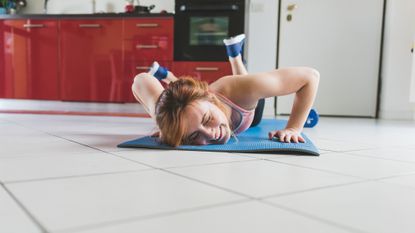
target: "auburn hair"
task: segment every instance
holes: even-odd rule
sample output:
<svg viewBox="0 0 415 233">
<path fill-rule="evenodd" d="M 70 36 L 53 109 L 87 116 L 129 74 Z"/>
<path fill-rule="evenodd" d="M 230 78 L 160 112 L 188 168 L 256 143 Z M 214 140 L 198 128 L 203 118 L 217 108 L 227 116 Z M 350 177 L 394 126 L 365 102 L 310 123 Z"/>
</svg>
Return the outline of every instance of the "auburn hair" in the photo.
<svg viewBox="0 0 415 233">
<path fill-rule="evenodd" d="M 211 102 L 217 106 L 223 111 L 225 112 L 224 106 L 214 94 L 208 91 L 208 82 L 196 80 L 190 77 L 183 77 L 169 84 L 167 88 L 162 92 L 157 101 L 155 110 L 156 118 L 156 122 L 160 130 L 160 138 L 163 143 L 175 147 L 185 143 L 186 123 L 183 119 L 183 114 L 186 107 L 197 100 L 206 100 Z"/>
</svg>

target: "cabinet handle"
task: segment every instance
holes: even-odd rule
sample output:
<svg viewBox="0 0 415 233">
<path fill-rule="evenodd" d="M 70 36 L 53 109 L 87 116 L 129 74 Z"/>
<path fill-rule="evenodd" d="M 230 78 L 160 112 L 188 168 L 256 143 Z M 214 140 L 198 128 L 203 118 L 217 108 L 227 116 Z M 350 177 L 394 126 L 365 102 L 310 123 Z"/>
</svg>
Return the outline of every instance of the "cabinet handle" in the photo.
<svg viewBox="0 0 415 233">
<path fill-rule="evenodd" d="M 102 26 L 99 24 L 79 24 L 79 27 L 82 28 L 99 28 Z"/>
<path fill-rule="evenodd" d="M 139 70 L 148 70 L 151 68 L 148 66 L 136 66 L 136 69 Z"/>
<path fill-rule="evenodd" d="M 143 45 L 140 44 L 136 45 L 136 48 L 139 49 L 155 49 L 159 48 L 158 45 Z"/>
<path fill-rule="evenodd" d="M 217 67 L 196 67 L 195 70 L 198 71 L 217 71 L 220 69 Z"/>
<path fill-rule="evenodd" d="M 46 26 L 43 24 L 24 24 L 23 27 L 26 28 L 42 28 Z"/>
<path fill-rule="evenodd" d="M 137 26 L 135 27 L 148 28 L 152 28 L 157 27 L 160 25 L 156 23 L 139 23 L 135 25 Z"/>
</svg>

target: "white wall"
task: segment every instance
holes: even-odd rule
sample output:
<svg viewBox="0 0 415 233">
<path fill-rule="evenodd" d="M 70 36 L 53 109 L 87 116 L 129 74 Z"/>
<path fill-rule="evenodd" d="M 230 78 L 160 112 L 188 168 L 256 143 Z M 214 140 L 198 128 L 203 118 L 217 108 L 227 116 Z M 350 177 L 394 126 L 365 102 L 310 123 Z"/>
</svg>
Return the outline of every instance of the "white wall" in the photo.
<svg viewBox="0 0 415 233">
<path fill-rule="evenodd" d="M 410 51 L 415 35 L 415 0 L 389 0 L 387 4 L 383 53 L 382 87 L 380 113 L 381 118 L 390 119 L 415 119 L 415 112 L 414 105 L 409 102 L 411 66 L 412 59 Z"/>
<path fill-rule="evenodd" d="M 54 14 L 87 13 L 92 13 L 92 0 L 48 0 L 48 14 Z M 124 12 L 125 0 L 96 0 L 96 12 Z M 151 11 L 156 14 L 162 10 L 166 10 L 169 12 L 174 12 L 174 0 L 140 0 L 140 5 L 147 6 L 153 4 L 157 7 Z M 29 14 L 43 13 L 43 8 L 44 0 L 29 0 L 27 6 L 22 13 Z"/>
</svg>

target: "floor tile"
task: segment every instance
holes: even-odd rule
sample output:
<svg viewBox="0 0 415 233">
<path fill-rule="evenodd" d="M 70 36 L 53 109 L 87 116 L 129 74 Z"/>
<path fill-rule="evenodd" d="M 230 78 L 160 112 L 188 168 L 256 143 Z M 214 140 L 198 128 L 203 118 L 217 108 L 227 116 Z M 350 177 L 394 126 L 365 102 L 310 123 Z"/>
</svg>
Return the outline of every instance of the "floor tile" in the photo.
<svg viewBox="0 0 415 233">
<path fill-rule="evenodd" d="M 415 172 L 415 164 L 408 163 L 367 157 L 350 155 L 343 153 L 327 153 L 314 158 L 308 157 L 292 157 L 283 159 L 273 158 L 272 160 L 288 164 L 322 170 L 330 172 L 353 176 L 370 179 L 405 174 Z"/>
<path fill-rule="evenodd" d="M 100 153 L 74 154 L 70 155 L 59 155 L 61 154 L 38 156 L 24 156 L 16 157 L 0 158 L 0 180 L 5 183 L 10 182 L 30 180 L 54 178 L 76 176 L 105 173 L 110 173 L 128 171 L 134 171 L 148 169 L 152 169 L 149 167 L 111 155 L 102 152 Z"/>
<path fill-rule="evenodd" d="M 415 127 L 415 121 L 390 120 L 376 119 L 352 118 L 330 117 L 321 117 L 319 123 L 316 127 L 310 129 L 305 127 L 304 131 L 309 135 L 324 139 L 329 139 L 339 141 L 364 142 L 374 145 L 379 145 L 378 142 L 384 143 L 389 141 L 392 144 L 400 144 L 399 141 L 408 142 L 406 138 L 398 136 L 403 134 L 413 136 L 415 136 L 415 133 L 412 128 Z M 399 138 L 399 140 L 395 139 Z"/>
<path fill-rule="evenodd" d="M 98 151 L 85 145 L 78 144 L 77 142 L 72 142 L 64 139 L 46 135 L 40 136 L 35 137 L 22 135 L 21 137 L 10 137 L 5 140 L 0 141 L 1 150 L 0 154 L 0 158 L 6 157 L 27 156 L 29 155 L 34 157 L 40 155 L 53 155 L 57 154 L 62 155 L 68 155 L 78 153 L 92 153 Z"/>
<path fill-rule="evenodd" d="M 22 233 L 41 232 L 41 229 L 36 226 L 33 222 L 27 215 L 17 204 L 3 188 L 1 185 L 0 187 L 0 232 L 9 233 Z"/>
<path fill-rule="evenodd" d="M 344 229 L 326 224 L 326 223 L 307 218 L 293 213 L 254 201 L 246 203 L 241 203 L 200 210 L 151 219 L 124 223 L 101 228 L 79 231 L 83 233 L 116 233 L 120 232 L 127 233 L 134 233 L 139 232 L 154 233 L 171 232 L 192 233 L 196 232 L 201 233 L 227 233 L 231 232 L 246 233 L 268 233 L 281 232 L 287 233 L 310 232 L 311 228 L 313 232 L 326 233 L 341 233 L 352 232 Z"/>
<path fill-rule="evenodd" d="M 413 175 L 408 175 L 393 177 L 385 179 L 380 180 L 378 181 L 383 182 L 397 184 L 401 185 L 415 188 L 415 174 L 411 174 Z"/>
<path fill-rule="evenodd" d="M 255 158 L 248 157 L 241 154 L 228 153 L 218 152 L 201 152 L 191 151 L 169 150 L 162 150 L 140 149 L 131 149 L 133 150 L 118 152 L 113 153 L 121 157 L 126 158 L 146 164 L 159 168 L 179 167 L 188 166 L 196 166 L 205 164 L 222 163 L 237 161 L 250 160 L 254 160 Z"/>
<path fill-rule="evenodd" d="M 367 144 L 358 143 L 354 142 L 340 141 L 329 140 L 316 138 L 314 141 L 315 145 L 321 150 L 331 151 L 340 152 L 353 151 L 358 150 L 375 148 L 375 146 Z"/>
<path fill-rule="evenodd" d="M 388 147 L 386 148 L 382 148 L 369 150 L 365 150 L 349 152 L 349 154 L 367 156 L 387 159 L 401 161 L 414 162 L 415 164 L 415 148 L 395 147 Z"/>
<path fill-rule="evenodd" d="M 151 119 L 143 118 L 121 117 L 106 117 L 84 116 L 76 116 L 24 115 L 16 115 L 13 119 L 13 121 L 17 122 L 23 127 L 41 131 L 55 136 L 89 146 L 101 150 L 110 152 L 124 150 L 121 148 L 117 148 L 117 145 L 125 141 L 148 135 L 156 131 L 155 124 Z"/>
<path fill-rule="evenodd" d="M 135 103 L 95 103 L 77 102 L 55 101 L 48 101 L 44 100 L 40 101 L 36 100 L 28 100 L 6 99 L 0 99 L 0 110 L 25 110 L 58 111 L 68 111 L 95 112 L 113 112 L 118 113 L 122 112 L 133 113 L 143 113 L 144 110 L 141 104 Z"/>
<path fill-rule="evenodd" d="M 358 179 L 350 177 L 327 173 L 309 169 L 296 167 L 269 161 L 251 161 L 196 167 L 178 168 L 168 169 L 174 172 L 183 175 L 241 193 L 245 194 L 252 197 L 257 197 L 294 192 L 321 187 L 357 181 Z"/>
<path fill-rule="evenodd" d="M 168 212 L 211 205 L 244 199 L 243 197 L 181 177 L 157 170 L 130 173 L 114 174 L 55 180 L 49 180 L 33 182 L 9 184 L 7 186 L 20 201 L 26 206 L 29 211 L 41 221 L 48 230 L 53 231 L 82 226 L 99 224 L 110 221 L 134 218 Z"/>
<path fill-rule="evenodd" d="M 360 183 L 318 190 L 285 196 L 272 198 L 267 201 L 308 214 L 344 225 L 351 226 L 365 232 L 376 233 L 412 233 L 415 228 L 415 222 L 413 221 L 415 214 L 415 189 L 377 182 Z"/>
</svg>

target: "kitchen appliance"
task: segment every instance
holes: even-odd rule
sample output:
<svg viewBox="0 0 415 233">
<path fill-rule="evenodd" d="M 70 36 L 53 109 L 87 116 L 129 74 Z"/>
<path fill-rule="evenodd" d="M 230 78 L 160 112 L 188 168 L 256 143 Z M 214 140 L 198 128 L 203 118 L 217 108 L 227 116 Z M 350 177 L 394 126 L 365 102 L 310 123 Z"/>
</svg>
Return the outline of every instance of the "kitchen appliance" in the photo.
<svg viewBox="0 0 415 233">
<path fill-rule="evenodd" d="M 175 37 L 174 58 L 178 61 L 227 61 L 227 55 L 223 43 L 223 39 L 240 34 L 244 32 L 245 4 L 245 0 L 176 0 L 175 5 Z"/>
<path fill-rule="evenodd" d="M 135 7 L 134 5 L 134 12 L 137 13 L 150 13 L 151 10 L 155 8 L 155 5 L 144 6 L 140 5 L 136 5 Z"/>
</svg>

